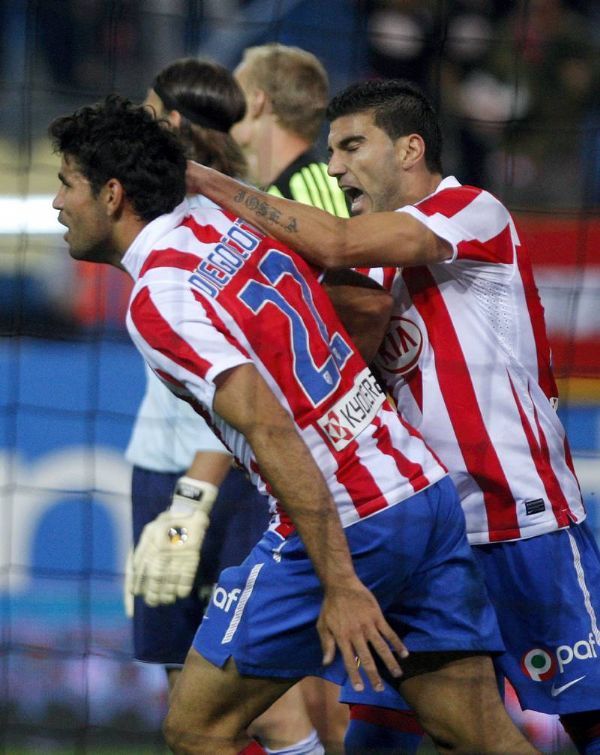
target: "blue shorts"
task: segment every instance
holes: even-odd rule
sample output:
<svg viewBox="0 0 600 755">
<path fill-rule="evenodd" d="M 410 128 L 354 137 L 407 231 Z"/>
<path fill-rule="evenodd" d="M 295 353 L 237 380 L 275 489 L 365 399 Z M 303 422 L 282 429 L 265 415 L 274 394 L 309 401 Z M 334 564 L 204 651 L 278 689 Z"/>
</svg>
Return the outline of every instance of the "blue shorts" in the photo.
<svg viewBox="0 0 600 755">
<path fill-rule="evenodd" d="M 517 693 L 522 708 L 549 714 L 564 714 L 600 709 L 600 635 L 597 619 L 600 615 L 600 555 L 590 527 L 585 522 L 566 529 L 520 541 L 473 546 L 473 551 L 483 571 L 491 600 L 494 605 L 507 651 L 494 659 L 497 672 L 508 678 Z M 367 690 L 357 694 L 348 684 L 340 698 L 345 702 L 355 702 L 402 710 L 408 708 L 402 697 L 390 686 L 380 695 Z"/>
<path fill-rule="evenodd" d="M 465 534 L 464 517 L 451 480 L 445 479 L 407 500 L 352 525 L 345 530 L 358 576 L 377 598 L 388 621 L 411 651 L 460 650 L 490 652 L 504 650 L 495 616 Z M 194 640 L 194 648 L 212 663 L 221 667 L 233 656 L 240 674 L 292 679 L 315 674 L 343 684 L 346 676 L 339 652 L 332 666 L 324 667 L 321 662 L 322 653 L 316 627 L 322 600 L 322 589 L 299 537 L 295 535 L 284 541 L 275 533 L 268 531 L 241 566 L 224 570 L 214 591 L 209 608 Z"/>
<path fill-rule="evenodd" d="M 600 614 L 600 554 L 590 527 L 584 522 L 566 529 L 520 541 L 488 545 L 474 546 L 473 550 L 483 570 L 490 595 L 495 607 L 507 652 L 496 659 L 498 669 L 508 678 L 515 690 L 522 708 L 550 714 L 563 714 L 600 709 L 600 631 L 598 625 Z"/>
<path fill-rule="evenodd" d="M 183 663 L 204 613 L 213 585 L 222 569 L 242 562 L 262 535 L 269 522 L 267 499 L 260 495 L 241 471 L 233 469 L 220 487 L 219 494 L 211 512 L 210 523 L 202 546 L 200 566 L 195 588 L 188 598 L 177 600 L 174 604 L 152 608 L 140 598 L 135 599 L 133 626 L 134 634 L 134 655 L 137 660 L 179 667 Z M 182 474 L 156 473 L 134 466 L 132 482 L 132 514 L 134 543 L 137 544 L 144 526 L 169 506 L 176 481 Z"/>
</svg>

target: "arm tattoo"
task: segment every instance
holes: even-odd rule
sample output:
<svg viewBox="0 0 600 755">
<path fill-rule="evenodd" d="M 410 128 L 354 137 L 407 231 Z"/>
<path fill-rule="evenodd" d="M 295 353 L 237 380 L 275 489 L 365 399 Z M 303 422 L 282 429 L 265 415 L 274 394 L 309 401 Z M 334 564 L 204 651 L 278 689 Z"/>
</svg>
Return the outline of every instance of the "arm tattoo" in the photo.
<svg viewBox="0 0 600 755">
<path fill-rule="evenodd" d="M 249 194 L 247 190 L 242 189 L 233 197 L 233 201 L 238 204 L 242 204 L 253 214 L 267 224 L 280 226 L 290 233 L 297 233 L 298 229 L 298 223 L 296 217 L 290 216 L 286 219 L 282 217 L 282 213 L 277 209 L 264 200 L 259 197 Z"/>
</svg>

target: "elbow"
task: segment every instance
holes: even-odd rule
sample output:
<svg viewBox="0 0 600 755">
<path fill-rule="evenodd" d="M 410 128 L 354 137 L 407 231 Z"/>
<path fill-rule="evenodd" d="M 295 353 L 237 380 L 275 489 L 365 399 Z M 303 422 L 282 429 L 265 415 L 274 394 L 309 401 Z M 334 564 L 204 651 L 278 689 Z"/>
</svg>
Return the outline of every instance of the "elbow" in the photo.
<svg viewBox="0 0 600 755">
<path fill-rule="evenodd" d="M 370 296 L 364 298 L 356 315 L 361 317 L 363 322 L 368 325 L 370 329 L 383 332 L 386 330 L 393 310 L 394 304 L 393 296 L 386 291 L 377 289 L 370 292 Z"/>
<path fill-rule="evenodd" d="M 382 322 L 387 326 L 394 307 L 394 298 L 391 293 L 384 290 L 379 290 L 378 295 L 372 298 L 371 304 L 374 310 L 372 314 L 372 317 L 377 319 L 377 321 Z"/>
</svg>

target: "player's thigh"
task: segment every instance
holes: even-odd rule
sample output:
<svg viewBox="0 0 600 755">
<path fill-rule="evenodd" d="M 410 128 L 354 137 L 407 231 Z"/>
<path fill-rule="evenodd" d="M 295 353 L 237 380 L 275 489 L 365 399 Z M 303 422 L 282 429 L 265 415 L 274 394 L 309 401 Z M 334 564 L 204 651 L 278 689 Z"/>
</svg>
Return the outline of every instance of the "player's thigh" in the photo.
<svg viewBox="0 0 600 755">
<path fill-rule="evenodd" d="M 240 676 L 231 658 L 223 669 L 213 665 L 192 648 L 189 652 L 184 666 L 172 692 L 166 726 L 167 730 L 182 732 L 186 731 L 193 735 L 202 732 L 222 733 L 225 737 L 234 736 L 246 730 L 250 724 L 292 686 L 297 680 L 288 680 Z"/>
</svg>

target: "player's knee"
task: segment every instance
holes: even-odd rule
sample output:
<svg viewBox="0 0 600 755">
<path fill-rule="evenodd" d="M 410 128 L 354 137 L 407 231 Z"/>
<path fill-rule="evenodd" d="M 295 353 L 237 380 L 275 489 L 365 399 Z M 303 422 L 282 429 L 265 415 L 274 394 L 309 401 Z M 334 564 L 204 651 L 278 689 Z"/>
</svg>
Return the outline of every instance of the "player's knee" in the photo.
<svg viewBox="0 0 600 755">
<path fill-rule="evenodd" d="M 209 751 L 211 740 L 215 738 L 211 733 L 210 728 L 204 720 L 199 716 L 192 721 L 178 710 L 177 705 L 172 705 L 163 724 L 163 736 L 168 746 L 174 753 L 187 752 L 192 745 L 198 752 Z"/>
<path fill-rule="evenodd" d="M 186 706 L 179 706 L 176 699 L 171 705 L 168 713 L 163 724 L 163 736 L 170 749 L 175 753 L 186 753 L 190 752 L 207 753 L 237 751 L 242 749 L 248 740 L 243 727 L 235 715 L 226 715 L 214 710 L 196 709 L 191 710 Z"/>
<path fill-rule="evenodd" d="M 163 736 L 169 748 L 174 752 L 180 751 L 185 742 L 185 734 L 190 730 L 186 728 L 185 723 L 178 714 L 177 710 L 172 707 L 166 717 L 163 723 Z"/>
</svg>

